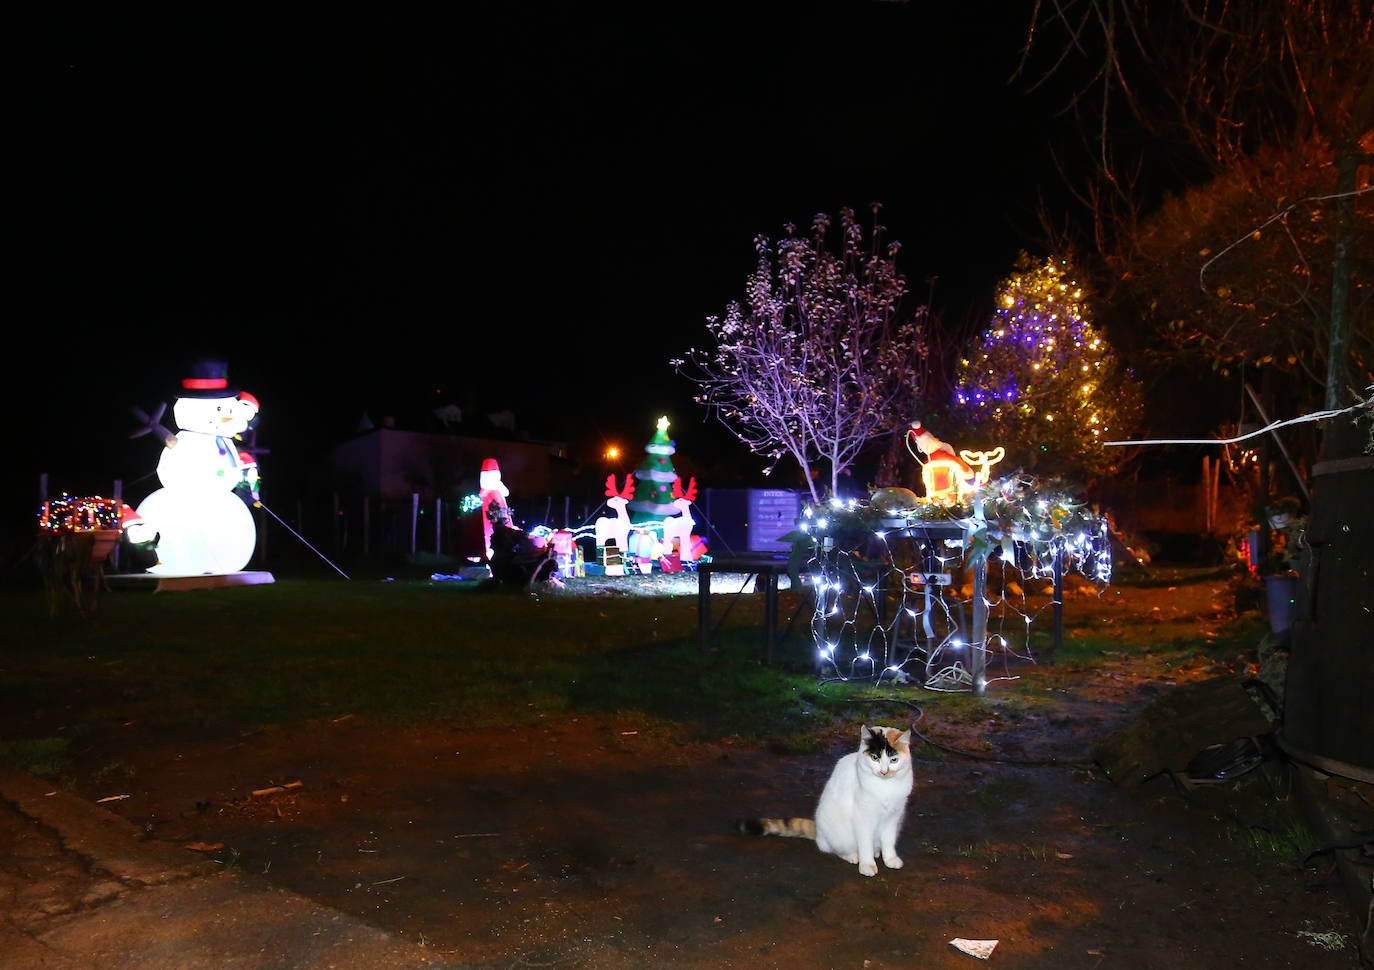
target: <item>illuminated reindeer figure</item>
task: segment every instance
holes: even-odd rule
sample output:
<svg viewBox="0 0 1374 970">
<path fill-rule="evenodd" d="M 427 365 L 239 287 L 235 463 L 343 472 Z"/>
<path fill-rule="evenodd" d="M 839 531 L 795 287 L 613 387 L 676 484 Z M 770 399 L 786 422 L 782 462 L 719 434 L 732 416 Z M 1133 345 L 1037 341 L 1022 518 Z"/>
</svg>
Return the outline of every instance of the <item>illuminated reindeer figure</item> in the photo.
<svg viewBox="0 0 1374 970">
<path fill-rule="evenodd" d="M 672 552 L 676 540 L 679 557 L 684 561 L 693 561 L 696 557 L 692 540 L 692 531 L 696 523 L 691 514 L 691 506 L 697 493 L 697 485 L 694 477 L 689 480 L 687 491 L 683 492 L 680 478 L 675 479 L 672 491 L 675 506 L 679 514 L 665 518 L 663 522 L 663 546 L 665 551 Z"/>
<path fill-rule="evenodd" d="M 626 553 L 628 542 L 628 535 L 631 525 L 627 510 L 627 505 L 634 495 L 635 481 L 632 475 L 626 475 L 624 488 L 617 490 L 616 477 L 613 473 L 607 477 L 606 484 L 607 505 L 616 513 L 616 517 L 604 516 L 595 520 L 596 545 L 600 551 L 613 541 L 621 557 Z"/>
</svg>

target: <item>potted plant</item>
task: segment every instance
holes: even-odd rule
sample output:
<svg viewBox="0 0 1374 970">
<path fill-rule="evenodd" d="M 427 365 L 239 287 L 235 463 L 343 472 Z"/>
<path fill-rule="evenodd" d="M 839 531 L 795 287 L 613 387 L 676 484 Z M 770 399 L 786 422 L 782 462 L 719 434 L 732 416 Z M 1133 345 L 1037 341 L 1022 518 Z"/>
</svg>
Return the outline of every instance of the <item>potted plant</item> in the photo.
<svg viewBox="0 0 1374 970">
<path fill-rule="evenodd" d="M 1277 635 L 1285 635 L 1291 626 L 1298 592 L 1298 563 L 1306 525 L 1300 501 L 1291 495 L 1270 500 L 1263 507 L 1258 519 L 1270 528 L 1269 553 L 1259 562 L 1259 572 L 1264 582 L 1271 629 Z"/>
</svg>

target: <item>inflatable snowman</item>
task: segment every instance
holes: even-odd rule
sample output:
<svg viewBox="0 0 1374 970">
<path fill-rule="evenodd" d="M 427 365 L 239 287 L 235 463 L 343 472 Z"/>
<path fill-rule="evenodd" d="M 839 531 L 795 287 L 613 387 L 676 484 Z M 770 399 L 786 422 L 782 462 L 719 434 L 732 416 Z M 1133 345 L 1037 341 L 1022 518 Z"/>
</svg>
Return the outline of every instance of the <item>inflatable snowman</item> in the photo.
<svg viewBox="0 0 1374 970">
<path fill-rule="evenodd" d="M 157 538 L 158 563 L 147 571 L 158 575 L 175 576 L 239 572 L 249 563 L 256 545 L 256 526 L 249 506 L 258 502 L 257 466 L 251 455 L 241 450 L 237 439 L 256 422 L 260 406 L 253 396 L 230 388 L 224 362 L 201 361 L 193 365 L 172 408 L 178 430 L 174 435 L 160 428 L 165 446 L 158 461 L 157 474 L 162 487 L 152 493 L 137 507 L 136 534 L 128 535 L 132 542 Z"/>
</svg>

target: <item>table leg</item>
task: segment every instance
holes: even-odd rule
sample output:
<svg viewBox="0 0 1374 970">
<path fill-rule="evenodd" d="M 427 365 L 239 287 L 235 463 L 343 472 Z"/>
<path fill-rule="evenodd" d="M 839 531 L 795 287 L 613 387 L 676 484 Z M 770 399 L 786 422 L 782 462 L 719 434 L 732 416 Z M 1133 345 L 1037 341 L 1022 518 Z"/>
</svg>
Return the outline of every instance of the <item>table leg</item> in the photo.
<svg viewBox="0 0 1374 970">
<path fill-rule="evenodd" d="M 709 563 L 703 562 L 698 565 L 697 571 L 699 583 L 698 596 L 698 615 L 700 646 L 703 651 L 709 650 L 711 635 L 710 619 L 711 569 Z"/>
<path fill-rule="evenodd" d="M 773 651 L 776 639 L 778 622 L 778 576 L 776 571 L 771 569 L 762 574 L 765 578 L 765 614 L 764 618 L 765 634 L 765 663 L 771 666 L 773 659 Z"/>
</svg>

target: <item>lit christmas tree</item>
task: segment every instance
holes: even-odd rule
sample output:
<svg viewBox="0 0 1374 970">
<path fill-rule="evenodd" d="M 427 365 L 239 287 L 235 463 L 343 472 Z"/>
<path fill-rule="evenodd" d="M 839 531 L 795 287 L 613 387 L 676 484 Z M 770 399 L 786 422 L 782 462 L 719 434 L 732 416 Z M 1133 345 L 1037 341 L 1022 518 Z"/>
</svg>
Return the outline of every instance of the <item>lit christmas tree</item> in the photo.
<svg viewBox="0 0 1374 970">
<path fill-rule="evenodd" d="M 1102 442 L 1123 439 L 1138 426 L 1141 401 L 1139 386 L 1091 324 L 1092 312 L 1084 289 L 1074 278 L 1067 260 L 1050 258 L 1035 263 L 1023 252 L 1012 275 L 999 283 L 993 320 L 973 354 L 959 362 L 955 395 L 955 411 L 971 425 L 984 430 L 1007 448 L 1008 462 L 1029 469 L 1041 468 L 1061 475 L 1093 477 L 1111 472 L 1125 455 L 1120 449 L 1104 447 Z"/>
<path fill-rule="evenodd" d="M 674 503 L 673 486 L 678 478 L 670 457 L 675 453 L 675 444 L 667 435 L 669 422 L 666 416 L 658 420 L 655 434 L 645 448 L 646 457 L 634 474 L 636 481 L 635 498 L 627 504 L 631 520 L 635 524 L 661 520 L 678 512 Z"/>
</svg>

